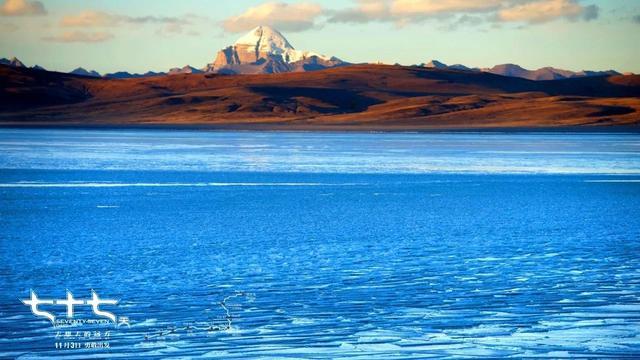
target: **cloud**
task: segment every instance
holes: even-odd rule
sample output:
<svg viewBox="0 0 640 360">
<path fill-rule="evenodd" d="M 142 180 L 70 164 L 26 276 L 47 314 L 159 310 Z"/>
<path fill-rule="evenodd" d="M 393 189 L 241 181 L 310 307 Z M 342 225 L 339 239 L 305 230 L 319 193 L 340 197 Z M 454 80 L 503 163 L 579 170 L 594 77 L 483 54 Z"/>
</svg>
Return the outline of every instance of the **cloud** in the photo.
<svg viewBox="0 0 640 360">
<path fill-rule="evenodd" d="M 596 5 L 582 6 L 575 0 L 357 0 L 355 7 L 342 10 L 327 10 L 328 21 L 335 23 L 391 22 L 401 26 L 410 23 L 421 22 L 433 18 L 442 19 L 468 16 L 472 14 L 483 14 L 503 22 L 515 22 L 538 23 L 562 18 L 591 20 L 597 18 L 599 9 Z"/>
<path fill-rule="evenodd" d="M 72 31 L 68 31 L 63 33 L 59 35 L 43 37 L 43 40 L 48 41 L 67 43 L 81 42 L 82 43 L 93 43 L 104 42 L 113 39 L 113 34 L 106 32 L 92 32 Z"/>
<path fill-rule="evenodd" d="M 17 16 L 38 15 L 42 15 L 47 14 L 43 4 L 39 1 L 17 0 L 5 0 L 0 6 L 0 14 L 6 16 Z"/>
<path fill-rule="evenodd" d="M 169 36 L 182 34 L 190 36 L 195 36 L 200 34 L 191 28 L 199 22 L 208 22 L 209 18 L 195 14 L 187 14 L 180 16 L 129 16 L 99 11 L 88 10 L 76 14 L 64 16 L 60 22 L 60 26 L 70 28 L 111 28 L 129 25 L 136 26 L 149 24 L 159 26 L 156 31 L 156 35 Z"/>
<path fill-rule="evenodd" d="M 97 11 L 84 11 L 75 15 L 68 15 L 63 17 L 60 23 L 61 26 L 66 27 L 107 27 L 116 26 L 121 23 L 124 18 L 123 16 L 109 14 L 109 13 Z"/>
<path fill-rule="evenodd" d="M 198 36 L 201 34 L 194 30 L 190 30 L 186 28 L 183 24 L 177 23 L 168 23 L 157 30 L 156 29 L 156 34 L 162 36 L 184 35 L 191 36 Z"/>
<path fill-rule="evenodd" d="M 417 17 L 428 16 L 438 14 L 468 12 L 479 12 L 493 10 L 497 9 L 504 1 L 500 0 L 396 0 L 391 2 L 390 7 L 390 11 L 392 15 L 400 17 Z"/>
<path fill-rule="evenodd" d="M 394 22 L 401 25 L 403 24 L 423 21 L 429 18 L 436 17 L 440 18 L 445 16 L 483 12 L 494 11 L 500 7 L 504 0 L 357 0 L 357 6 L 349 9 L 334 11 L 328 11 L 329 17 L 329 22 L 334 22 L 343 23 L 354 22 L 359 23 L 372 21 L 389 22 Z"/>
<path fill-rule="evenodd" d="M 594 5 L 586 7 L 582 6 L 575 0 L 538 0 L 503 9 L 498 12 L 498 17 L 499 21 L 538 23 L 542 23 L 561 18 L 577 19 L 581 17 L 587 20 L 591 20 L 598 17 L 598 8 Z"/>
<path fill-rule="evenodd" d="M 14 32 L 18 30 L 20 28 L 16 25 L 11 23 L 0 23 L 0 31 L 7 33 Z"/>
<path fill-rule="evenodd" d="M 471 26 L 477 26 L 482 24 L 486 21 L 483 17 L 464 14 L 452 22 L 447 25 L 444 29 L 452 31 L 462 27 Z"/>
<path fill-rule="evenodd" d="M 323 14 L 322 7 L 314 3 L 302 2 L 304 3 L 291 4 L 280 2 L 269 2 L 250 8 L 243 13 L 237 16 L 230 17 L 223 21 L 223 28 L 229 32 L 241 32 L 249 30 L 260 25 L 269 25 L 283 31 L 295 32 L 307 30 L 314 27 L 316 19 Z"/>
<path fill-rule="evenodd" d="M 77 14 L 64 16 L 59 24 L 64 27 L 113 27 L 125 24 L 168 24 L 187 25 L 191 23 L 189 14 L 182 17 L 166 17 L 148 16 L 134 17 L 98 11 L 84 11 Z"/>
<path fill-rule="evenodd" d="M 391 16 L 388 2 L 379 0 L 359 0 L 357 7 L 342 10 L 332 11 L 325 11 L 329 16 L 329 22 L 340 23 L 365 23 L 373 21 L 381 21 L 390 20 Z"/>
<path fill-rule="evenodd" d="M 583 18 L 585 21 L 589 21 L 597 19 L 599 17 L 599 13 L 600 9 L 598 6 L 594 5 L 589 5 L 584 8 L 583 14 Z"/>
</svg>

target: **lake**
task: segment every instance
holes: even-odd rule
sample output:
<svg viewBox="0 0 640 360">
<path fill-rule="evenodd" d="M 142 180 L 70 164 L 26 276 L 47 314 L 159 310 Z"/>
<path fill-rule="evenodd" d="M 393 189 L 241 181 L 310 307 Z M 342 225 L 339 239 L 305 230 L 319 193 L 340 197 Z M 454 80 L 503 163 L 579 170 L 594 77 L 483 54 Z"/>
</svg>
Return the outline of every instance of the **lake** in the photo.
<svg viewBox="0 0 640 360">
<path fill-rule="evenodd" d="M 546 357 L 631 357 L 640 355 L 640 135 L 619 133 L 334 133 L 153 130 L 0 129 L 0 358 L 174 357 L 262 358 L 373 358 Z M 31 289 L 41 298 L 63 300 L 69 291 L 76 299 L 91 300 L 92 292 L 120 303 L 102 307 L 118 316 L 115 323 L 52 324 L 20 301 L 29 299 Z M 96 319 L 87 303 L 75 306 L 75 320 Z M 64 305 L 40 305 L 59 320 L 69 320 Z"/>
</svg>

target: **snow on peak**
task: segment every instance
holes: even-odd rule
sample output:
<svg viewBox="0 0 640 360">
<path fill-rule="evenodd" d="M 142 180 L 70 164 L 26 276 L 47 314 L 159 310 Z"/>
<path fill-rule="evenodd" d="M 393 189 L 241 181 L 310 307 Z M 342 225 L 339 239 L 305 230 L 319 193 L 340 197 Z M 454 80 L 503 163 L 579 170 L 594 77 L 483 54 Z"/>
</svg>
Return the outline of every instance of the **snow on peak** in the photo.
<svg viewBox="0 0 640 360">
<path fill-rule="evenodd" d="M 234 43 L 234 47 L 244 47 L 247 52 L 253 53 L 253 52 L 270 55 L 281 55 L 285 62 L 289 63 L 294 62 L 314 56 L 324 60 L 330 60 L 330 58 L 314 52 L 296 50 L 279 31 L 269 26 L 262 25 L 255 28 L 243 36 Z"/>
<path fill-rule="evenodd" d="M 14 56 L 9 59 L 4 58 L 0 59 L 0 64 L 7 65 L 14 67 L 27 67 L 21 61 Z"/>
<path fill-rule="evenodd" d="M 429 63 L 422 65 L 427 68 L 431 68 L 442 69 L 447 68 L 447 65 L 437 60 L 431 60 Z"/>
<path fill-rule="evenodd" d="M 293 50 L 294 49 L 283 35 L 275 29 L 268 26 L 258 26 L 245 35 L 238 39 L 234 45 L 248 45 L 256 48 L 258 51 L 273 54 L 281 54 L 289 50 Z"/>
</svg>

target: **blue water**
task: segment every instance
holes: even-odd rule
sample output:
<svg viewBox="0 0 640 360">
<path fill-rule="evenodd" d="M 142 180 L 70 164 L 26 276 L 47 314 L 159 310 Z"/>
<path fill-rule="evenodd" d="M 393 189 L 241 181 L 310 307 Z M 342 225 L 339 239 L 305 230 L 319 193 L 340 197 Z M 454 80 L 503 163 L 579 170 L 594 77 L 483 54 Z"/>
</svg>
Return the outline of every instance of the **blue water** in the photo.
<svg viewBox="0 0 640 360">
<path fill-rule="evenodd" d="M 262 358 L 381 358 L 538 357 L 640 357 L 640 136 L 632 134 L 403 134 L 200 132 L 161 130 L 0 130 L 0 358 L 168 357 Z M 68 288 L 78 298 L 89 299 L 92 288 L 103 297 L 121 300 L 109 310 L 130 319 L 131 326 L 96 325 L 88 329 L 110 330 L 109 349 L 55 349 L 62 330 L 35 316 L 19 300 L 28 298 L 31 288 L 41 297 L 63 299 Z M 90 309 L 77 307 L 78 316 L 91 317 Z M 64 308 L 49 307 L 62 319 Z"/>
</svg>

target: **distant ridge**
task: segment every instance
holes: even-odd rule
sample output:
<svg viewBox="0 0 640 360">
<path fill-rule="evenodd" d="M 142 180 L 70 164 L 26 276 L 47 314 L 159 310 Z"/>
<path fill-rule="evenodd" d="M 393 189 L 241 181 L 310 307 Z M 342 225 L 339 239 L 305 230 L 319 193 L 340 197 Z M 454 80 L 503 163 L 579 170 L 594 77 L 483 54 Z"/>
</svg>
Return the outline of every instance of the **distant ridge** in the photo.
<svg viewBox="0 0 640 360">
<path fill-rule="evenodd" d="M 95 70 L 89 71 L 82 67 L 75 68 L 70 74 L 94 77 L 103 77 L 117 79 L 141 78 L 167 75 L 213 73 L 230 75 L 235 74 L 273 74 L 278 73 L 315 71 L 343 66 L 353 65 L 334 56 L 327 56 L 311 51 L 296 50 L 281 32 L 269 26 L 258 26 L 241 37 L 233 44 L 217 52 L 214 61 L 199 69 L 190 65 L 172 68 L 165 72 L 148 71 L 144 73 L 133 73 L 126 71 L 120 71 L 101 75 Z M 430 69 L 451 70 L 470 72 L 484 72 L 504 76 L 539 81 L 589 77 L 610 76 L 621 75 L 619 71 L 612 70 L 598 71 L 590 70 L 574 71 L 561 69 L 553 67 L 545 67 L 534 70 L 527 69 L 517 64 L 506 63 L 487 68 L 470 67 L 462 64 L 447 65 L 446 63 L 433 59 L 428 62 L 414 65 Z M 15 57 L 0 59 L 0 64 L 15 67 L 27 67 L 20 60 Z M 44 70 L 41 66 L 33 65 L 33 69 Z M 633 73 L 624 73 L 628 75 Z"/>
<path fill-rule="evenodd" d="M 21 61 L 16 57 L 11 57 L 10 59 L 4 58 L 0 58 L 0 65 L 5 65 L 13 67 L 22 68 L 26 68 L 27 66 Z M 37 65 L 35 65 L 31 67 L 32 69 L 45 71 L 47 70 L 43 67 L 36 64 Z"/>
<path fill-rule="evenodd" d="M 189 74 L 200 74 L 204 72 L 204 71 L 195 68 L 189 65 L 187 65 L 181 68 L 173 68 L 169 70 L 168 75 Z"/>
<path fill-rule="evenodd" d="M 97 71 L 93 70 L 89 71 L 81 67 L 78 67 L 70 72 L 70 74 L 85 76 L 92 77 L 101 77 L 101 76 Z"/>
<path fill-rule="evenodd" d="M 523 78 L 531 80 L 553 80 L 569 78 L 598 76 L 621 75 L 619 72 L 613 70 L 601 71 L 593 71 L 585 70 L 576 72 L 552 67 L 546 67 L 535 70 L 529 70 L 514 64 L 501 64 L 488 69 L 483 69 L 483 71 L 505 76 L 510 76 Z"/>
<path fill-rule="evenodd" d="M 130 73 L 126 71 L 119 71 L 121 72 L 108 73 L 104 75 L 105 78 L 122 79 L 138 78 L 142 78 L 156 76 L 162 76 L 167 74 L 163 72 L 158 72 L 148 71 L 142 74 L 136 73 Z"/>
<path fill-rule="evenodd" d="M 0 60 L 0 64 L 15 67 L 26 67 L 20 60 L 15 57 L 11 57 L 10 59 L 5 58 L 1 58 Z"/>
<path fill-rule="evenodd" d="M 421 66 L 428 68 L 443 69 L 447 68 L 448 66 L 445 64 L 437 60 L 432 60 L 425 64 L 421 64 Z"/>
<path fill-rule="evenodd" d="M 544 80 L 554 80 L 572 78 L 600 76 L 622 75 L 615 70 L 600 71 L 594 71 L 584 70 L 578 72 L 550 67 L 546 67 L 535 70 L 526 69 L 516 64 L 502 64 L 489 68 L 480 69 L 478 68 L 470 68 L 462 64 L 448 65 L 437 60 L 431 60 L 430 62 L 417 65 L 425 68 L 446 69 L 466 71 L 481 71 L 503 76 L 514 77 L 537 81 Z"/>
</svg>

